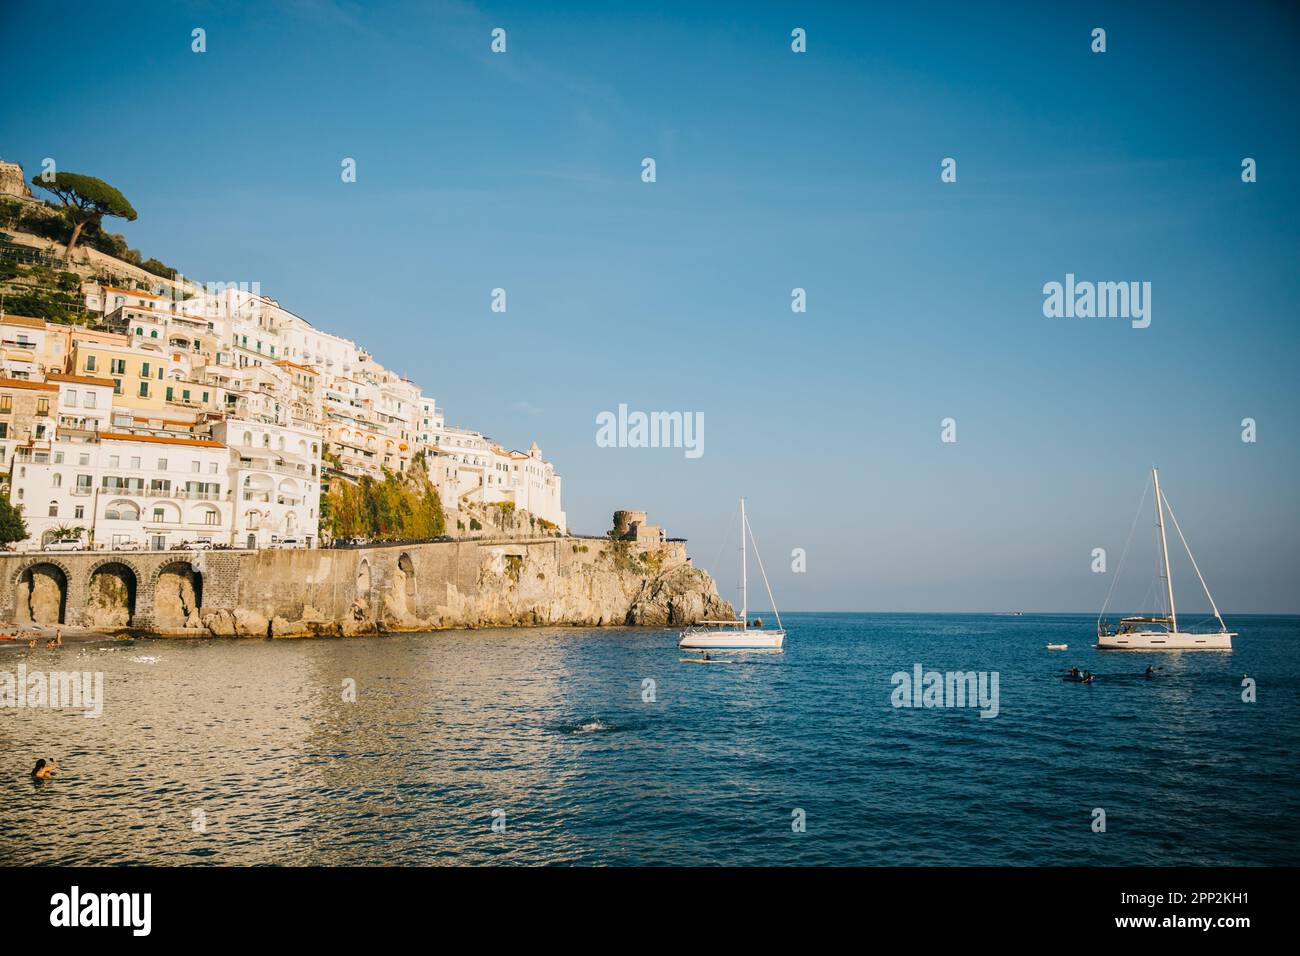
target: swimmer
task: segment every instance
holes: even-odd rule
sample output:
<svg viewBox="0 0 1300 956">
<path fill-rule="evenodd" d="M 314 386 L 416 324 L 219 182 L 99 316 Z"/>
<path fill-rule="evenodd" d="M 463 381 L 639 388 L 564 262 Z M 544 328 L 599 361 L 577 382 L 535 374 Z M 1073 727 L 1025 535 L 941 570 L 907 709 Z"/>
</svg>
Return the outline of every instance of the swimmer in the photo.
<svg viewBox="0 0 1300 956">
<path fill-rule="evenodd" d="M 43 759 L 38 759 L 34 768 L 31 773 L 32 778 L 43 780 L 50 779 L 57 768 L 57 762 L 53 757 L 48 762 Z"/>
</svg>

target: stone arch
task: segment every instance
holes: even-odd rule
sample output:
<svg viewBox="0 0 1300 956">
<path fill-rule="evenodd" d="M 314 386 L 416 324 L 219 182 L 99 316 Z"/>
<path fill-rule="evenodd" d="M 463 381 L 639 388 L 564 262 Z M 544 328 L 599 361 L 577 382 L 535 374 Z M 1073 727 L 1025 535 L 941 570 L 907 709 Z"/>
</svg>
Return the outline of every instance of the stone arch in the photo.
<svg viewBox="0 0 1300 956">
<path fill-rule="evenodd" d="M 44 560 L 31 563 L 21 569 L 15 579 L 15 621 L 20 624 L 65 624 L 69 576 L 67 569 L 58 561 Z"/>
<path fill-rule="evenodd" d="M 271 503 L 274 490 L 274 482 L 269 475 L 262 473 L 252 473 L 245 476 L 243 484 L 243 500 L 248 501 Z"/>
<path fill-rule="evenodd" d="M 411 599 L 415 598 L 415 569 L 413 561 L 409 553 L 402 551 L 397 563 L 398 572 L 406 598 Z"/>
<path fill-rule="evenodd" d="M 108 520 L 139 521 L 141 512 L 139 506 L 128 499 L 113 499 L 106 507 L 104 517 Z"/>
<path fill-rule="evenodd" d="M 409 553 L 403 552 L 399 555 L 388 594 L 388 604 L 400 617 L 413 613 L 415 601 L 415 572 L 414 565 Z"/>
<path fill-rule="evenodd" d="M 202 574 L 189 561 L 174 561 L 160 566 L 154 577 L 154 622 L 162 627 L 198 626 L 202 602 Z"/>
<path fill-rule="evenodd" d="M 164 499 L 156 499 L 147 504 L 147 521 L 160 521 L 164 523 L 179 524 L 182 519 L 182 510 L 179 504 L 173 501 Z M 155 516 L 158 511 L 162 512 L 161 520 Z"/>
<path fill-rule="evenodd" d="M 125 561 L 107 560 L 93 566 L 88 577 L 88 587 L 85 616 L 86 625 L 92 627 L 129 627 L 134 615 L 139 576 L 137 569 Z"/>
<path fill-rule="evenodd" d="M 219 530 L 220 522 L 220 511 L 211 505 L 204 504 L 194 506 L 190 509 L 188 523 L 195 525 L 200 525 L 211 528 L 215 531 Z"/>
</svg>

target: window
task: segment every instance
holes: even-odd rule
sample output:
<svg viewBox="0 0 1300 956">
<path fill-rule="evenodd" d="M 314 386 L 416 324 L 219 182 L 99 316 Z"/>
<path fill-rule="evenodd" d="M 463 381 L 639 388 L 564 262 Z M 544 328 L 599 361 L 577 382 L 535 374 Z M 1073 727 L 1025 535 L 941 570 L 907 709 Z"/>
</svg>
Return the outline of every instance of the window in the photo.
<svg viewBox="0 0 1300 956">
<path fill-rule="evenodd" d="M 92 487 L 92 476 L 87 474 L 78 474 L 76 477 L 76 492 L 79 494 L 90 494 Z"/>
<path fill-rule="evenodd" d="M 88 453 L 80 453 L 78 459 L 78 464 L 81 466 L 88 466 L 90 457 Z"/>
<path fill-rule="evenodd" d="M 209 474 L 215 475 L 219 473 L 219 463 L 215 461 L 209 463 Z"/>
<path fill-rule="evenodd" d="M 165 400 L 169 402 L 174 401 L 174 391 L 173 387 L 169 386 L 165 388 Z"/>
<path fill-rule="evenodd" d="M 96 356 L 87 354 L 85 364 L 85 370 L 92 372 L 96 370 L 97 365 L 96 360 Z"/>
<path fill-rule="evenodd" d="M 155 328 L 155 330 L 151 330 L 150 335 L 151 338 L 158 338 L 158 332 Z"/>
<path fill-rule="evenodd" d="M 77 407 L 78 392 L 74 389 L 68 389 L 65 394 L 66 403 L 68 407 Z"/>
<path fill-rule="evenodd" d="M 159 458 L 157 464 L 157 470 L 162 471 L 166 471 L 168 467 L 168 460 L 164 458 Z"/>
<path fill-rule="evenodd" d="M 150 378 L 150 362 L 142 362 L 140 368 L 139 374 L 141 378 Z"/>
<path fill-rule="evenodd" d="M 141 458 L 137 456 L 133 456 L 130 460 L 130 468 L 133 470 L 139 470 L 141 466 Z"/>
<path fill-rule="evenodd" d="M 116 455 L 110 455 L 109 457 L 108 464 L 110 468 L 116 468 L 120 467 L 120 456 Z"/>
<path fill-rule="evenodd" d="M 216 510 L 209 509 L 204 514 L 204 524 L 214 526 L 218 524 L 219 518 L 219 514 Z"/>
<path fill-rule="evenodd" d="M 110 374 L 125 374 L 126 370 L 126 364 L 125 359 L 110 359 Z"/>
<path fill-rule="evenodd" d="M 195 459 L 192 463 L 192 472 L 197 474 L 201 472 L 201 462 Z"/>
<path fill-rule="evenodd" d="M 49 398 L 39 398 L 37 402 L 37 406 L 36 415 L 49 415 Z"/>
<path fill-rule="evenodd" d="M 62 475 L 59 473 L 54 473 L 52 476 L 52 486 L 56 488 L 61 487 L 62 483 Z"/>
<path fill-rule="evenodd" d="M 205 391 L 202 394 L 202 402 L 206 404 L 209 400 L 209 392 Z"/>
<path fill-rule="evenodd" d="M 120 395 L 123 394 L 122 380 L 118 379 L 114 379 L 114 394 Z"/>
<path fill-rule="evenodd" d="M 89 391 L 84 395 L 83 407 L 89 409 L 97 407 L 97 398 L 96 393 Z"/>
<path fill-rule="evenodd" d="M 165 519 L 165 509 L 157 506 L 153 511 L 153 521 L 158 522 L 163 522 Z"/>
<path fill-rule="evenodd" d="M 8 437 L 7 433 L 8 429 L 8 422 L 0 422 L 0 439 L 4 439 Z"/>
<path fill-rule="evenodd" d="M 84 512 L 85 512 L 84 506 L 77 505 L 74 509 L 74 519 L 83 519 L 85 516 Z"/>
<path fill-rule="evenodd" d="M 145 398 L 149 397 L 149 386 L 148 382 L 141 382 L 139 385 L 139 397 Z"/>
<path fill-rule="evenodd" d="M 49 503 L 48 514 L 49 517 L 58 517 L 59 509 L 58 501 L 52 501 Z"/>
<path fill-rule="evenodd" d="M 134 333 L 138 336 L 143 336 L 143 328 L 141 327 L 137 327 L 136 329 L 136 333 Z"/>
</svg>

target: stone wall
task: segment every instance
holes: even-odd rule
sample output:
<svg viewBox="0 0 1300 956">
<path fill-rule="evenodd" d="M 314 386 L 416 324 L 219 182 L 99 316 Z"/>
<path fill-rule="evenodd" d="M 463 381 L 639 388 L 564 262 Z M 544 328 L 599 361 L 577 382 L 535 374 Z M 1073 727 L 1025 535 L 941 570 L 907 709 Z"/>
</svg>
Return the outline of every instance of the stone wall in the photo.
<svg viewBox="0 0 1300 956">
<path fill-rule="evenodd" d="M 646 547 L 633 542 L 548 536 L 535 539 L 463 541 L 353 549 L 129 553 L 41 553 L 0 555 L 0 617 L 9 622 L 74 625 L 108 631 L 126 629 L 187 636 L 346 636 L 392 630 L 531 625 L 682 625 L 706 618 L 734 617 L 732 608 L 720 600 L 710 576 L 691 565 L 682 541 Z"/>
</svg>

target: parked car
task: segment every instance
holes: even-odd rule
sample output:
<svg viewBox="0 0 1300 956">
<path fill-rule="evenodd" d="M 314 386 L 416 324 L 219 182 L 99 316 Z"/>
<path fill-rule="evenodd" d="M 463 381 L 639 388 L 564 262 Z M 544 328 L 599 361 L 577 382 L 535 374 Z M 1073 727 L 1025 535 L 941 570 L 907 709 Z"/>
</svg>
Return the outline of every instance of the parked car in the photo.
<svg viewBox="0 0 1300 956">
<path fill-rule="evenodd" d="M 291 538 L 283 538 L 272 542 L 269 547 L 275 549 L 301 549 L 306 548 L 306 543 L 302 539 L 289 537 Z"/>
<path fill-rule="evenodd" d="M 84 546 L 80 539 L 57 539 L 45 543 L 42 547 L 42 551 L 76 551 L 83 550 Z"/>
<path fill-rule="evenodd" d="M 203 551 L 214 549 L 214 544 L 209 540 L 198 540 L 196 541 L 183 541 L 179 547 L 180 550 Z"/>
</svg>

